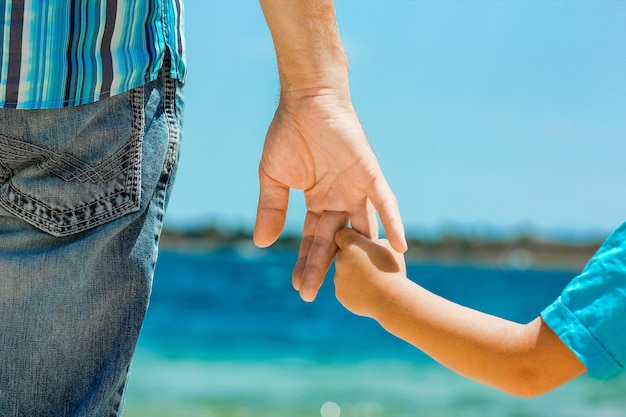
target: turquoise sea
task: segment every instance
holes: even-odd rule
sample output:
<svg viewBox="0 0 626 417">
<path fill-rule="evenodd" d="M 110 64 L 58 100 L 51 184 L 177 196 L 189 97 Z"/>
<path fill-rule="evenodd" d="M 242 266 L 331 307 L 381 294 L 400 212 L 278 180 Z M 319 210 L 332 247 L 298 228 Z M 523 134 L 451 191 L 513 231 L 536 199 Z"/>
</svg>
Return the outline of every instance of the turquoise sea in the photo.
<svg viewBox="0 0 626 417">
<path fill-rule="evenodd" d="M 207 251 L 162 251 L 157 268 L 152 299 L 133 365 L 126 397 L 125 417 L 484 417 L 626 417 L 626 377 L 600 382 L 584 376 L 542 397 L 531 399 L 514 398 L 460 377 L 442 367 L 411 346 L 384 332 L 374 321 L 355 316 L 345 310 L 334 298 L 332 280 L 327 279 L 315 303 L 303 303 L 291 286 L 291 271 L 297 252 L 254 249 L 248 246 Z M 512 270 L 475 267 L 409 264 L 409 275 L 428 289 L 465 305 L 522 322 L 531 320 L 554 298 L 577 271 Z"/>
</svg>

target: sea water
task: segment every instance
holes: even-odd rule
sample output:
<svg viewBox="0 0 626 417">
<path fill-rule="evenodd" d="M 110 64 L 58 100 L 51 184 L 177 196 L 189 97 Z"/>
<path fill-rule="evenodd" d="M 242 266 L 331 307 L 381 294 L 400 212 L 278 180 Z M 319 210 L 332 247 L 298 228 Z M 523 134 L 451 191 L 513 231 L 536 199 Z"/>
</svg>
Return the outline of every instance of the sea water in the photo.
<svg viewBox="0 0 626 417">
<path fill-rule="evenodd" d="M 131 372 L 125 407 L 125 417 L 270 417 L 475 417 L 626 417 L 626 377 L 602 382 L 583 376 L 546 395 L 532 399 L 515 398 L 461 377 L 447 370 L 410 345 L 386 333 L 374 321 L 352 315 L 336 301 L 330 273 L 314 303 L 303 303 L 291 286 L 291 271 L 297 256 L 295 251 L 257 250 L 246 246 L 208 251 L 165 251 L 161 253 L 155 276 L 153 295 Z M 576 271 L 509 270 L 470 266 L 408 264 L 409 276 L 431 291 L 467 306 L 520 322 L 529 322 L 557 296 L 563 287 L 576 275 Z"/>
</svg>

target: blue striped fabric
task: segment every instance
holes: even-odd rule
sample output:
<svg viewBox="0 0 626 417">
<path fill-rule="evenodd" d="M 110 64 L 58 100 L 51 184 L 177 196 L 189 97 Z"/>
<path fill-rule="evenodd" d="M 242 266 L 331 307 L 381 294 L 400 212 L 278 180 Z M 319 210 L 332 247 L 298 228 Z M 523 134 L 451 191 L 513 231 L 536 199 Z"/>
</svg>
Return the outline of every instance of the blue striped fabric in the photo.
<svg viewBox="0 0 626 417">
<path fill-rule="evenodd" d="M 126 91 L 155 79 L 168 50 L 172 61 L 170 77 L 185 81 L 185 49 L 183 33 L 183 11 L 182 0 L 1 0 L 0 5 L 0 107 L 28 109 L 54 108 L 84 104 Z"/>
</svg>

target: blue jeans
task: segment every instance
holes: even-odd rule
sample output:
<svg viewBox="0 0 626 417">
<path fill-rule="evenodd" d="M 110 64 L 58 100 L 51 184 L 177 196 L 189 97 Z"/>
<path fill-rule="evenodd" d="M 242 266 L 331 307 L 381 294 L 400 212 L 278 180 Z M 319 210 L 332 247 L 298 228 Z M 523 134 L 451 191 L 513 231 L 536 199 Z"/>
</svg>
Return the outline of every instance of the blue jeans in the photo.
<svg viewBox="0 0 626 417">
<path fill-rule="evenodd" d="M 128 371 L 149 299 L 162 222 L 177 164 L 183 102 L 179 83 L 162 75 L 158 80 L 120 95 L 79 107 L 45 110 L 0 110 L 0 417 L 66 416 L 116 416 L 120 413 Z"/>
</svg>

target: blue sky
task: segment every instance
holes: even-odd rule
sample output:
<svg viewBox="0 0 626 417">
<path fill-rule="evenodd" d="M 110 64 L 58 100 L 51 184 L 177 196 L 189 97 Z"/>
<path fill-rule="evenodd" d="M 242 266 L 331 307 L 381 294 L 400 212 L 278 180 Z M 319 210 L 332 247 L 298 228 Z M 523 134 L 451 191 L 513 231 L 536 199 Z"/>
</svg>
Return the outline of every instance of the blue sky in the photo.
<svg viewBox="0 0 626 417">
<path fill-rule="evenodd" d="M 336 0 L 340 28 L 351 65 L 351 86 L 354 104 L 386 176 L 398 199 L 407 231 L 424 233 L 456 227 L 466 230 L 511 230 L 530 229 L 551 233 L 609 231 L 626 218 L 626 1 L 446 1 Z M 186 114 L 181 164 L 166 223 L 172 226 L 209 222 L 234 227 L 253 226 L 258 189 L 256 170 L 265 134 L 277 102 L 278 83 L 271 39 L 256 0 L 186 0 L 186 11 L 189 76 L 186 86 Z M 290 203 L 288 229 L 299 230 L 304 216 L 302 194 L 295 192 Z"/>
</svg>

